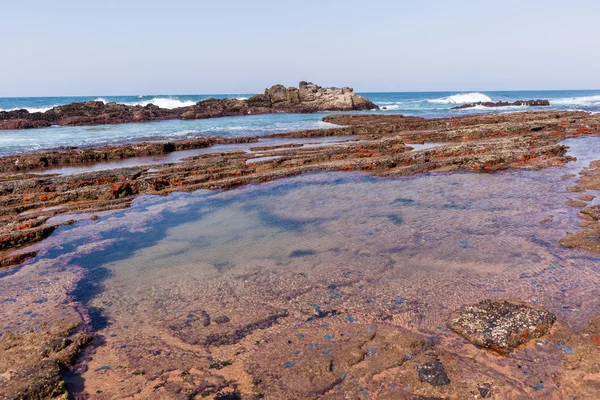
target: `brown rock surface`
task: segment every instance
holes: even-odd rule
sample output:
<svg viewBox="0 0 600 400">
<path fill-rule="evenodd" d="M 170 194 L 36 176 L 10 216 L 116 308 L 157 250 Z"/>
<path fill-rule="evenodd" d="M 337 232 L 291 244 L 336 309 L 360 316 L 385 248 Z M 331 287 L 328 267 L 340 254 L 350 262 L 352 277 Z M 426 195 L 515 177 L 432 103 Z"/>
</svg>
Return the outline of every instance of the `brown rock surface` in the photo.
<svg viewBox="0 0 600 400">
<path fill-rule="evenodd" d="M 77 355 L 83 347 L 90 343 L 93 338 L 88 334 L 83 332 L 72 334 L 83 321 L 75 318 L 56 321 L 35 331 L 33 330 L 19 334 L 7 332 L 0 339 L 0 399 L 67 399 L 67 391 L 61 374 L 73 364 Z"/>
<path fill-rule="evenodd" d="M 475 345 L 493 350 L 502 354 L 506 354 L 532 339 L 541 337 L 547 333 L 556 320 L 556 316 L 545 310 L 520 303 L 509 301 L 497 301 L 487 300 L 478 304 L 465 307 L 453 315 L 450 325 L 451 329 L 468 340 Z"/>
</svg>

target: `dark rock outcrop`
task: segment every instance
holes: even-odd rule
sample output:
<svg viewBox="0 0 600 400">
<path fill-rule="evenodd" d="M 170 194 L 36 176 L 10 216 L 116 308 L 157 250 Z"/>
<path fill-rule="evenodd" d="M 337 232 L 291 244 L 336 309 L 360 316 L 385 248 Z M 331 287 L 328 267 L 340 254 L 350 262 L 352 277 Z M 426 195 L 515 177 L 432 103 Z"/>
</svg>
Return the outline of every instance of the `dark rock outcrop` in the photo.
<svg viewBox="0 0 600 400">
<path fill-rule="evenodd" d="M 477 304 L 468 306 L 454 314 L 451 321 L 450 328 L 454 331 L 468 340 L 475 345 L 493 350 L 502 354 L 507 354 L 518 346 L 527 342 L 532 339 L 541 337 L 549 331 L 556 319 L 555 315 L 543 309 L 516 302 L 506 301 L 485 300 Z"/>
<path fill-rule="evenodd" d="M 450 380 L 448 377 L 443 364 L 438 361 L 430 362 L 417 366 L 417 369 L 420 381 L 429 383 L 434 386 L 442 386 L 450 384 Z"/>
<path fill-rule="evenodd" d="M 548 100 L 536 99 L 538 100 L 521 100 L 513 102 L 500 101 L 496 102 L 484 102 L 468 103 L 453 107 L 451 109 L 463 109 L 472 108 L 477 106 L 490 107 L 495 107 L 518 106 L 529 106 L 536 107 L 549 106 L 550 104 Z"/>
<path fill-rule="evenodd" d="M 370 101 L 355 94 L 351 88 L 323 88 L 312 83 L 300 82 L 299 88 L 291 87 L 287 88 L 282 85 L 275 85 L 265 90 L 264 94 L 258 94 L 246 100 L 210 98 L 199 102 L 192 106 L 169 109 L 164 109 L 152 104 L 144 106 L 119 104 L 114 102 L 90 101 L 73 103 L 55 107 L 43 113 L 30 113 L 26 110 L 0 111 L 0 129 L 21 129 L 47 127 L 54 125 L 70 126 L 94 125 L 154 121 L 172 119 L 199 119 L 280 112 L 303 113 L 322 111 L 344 111 L 378 109 L 376 105 Z"/>
</svg>

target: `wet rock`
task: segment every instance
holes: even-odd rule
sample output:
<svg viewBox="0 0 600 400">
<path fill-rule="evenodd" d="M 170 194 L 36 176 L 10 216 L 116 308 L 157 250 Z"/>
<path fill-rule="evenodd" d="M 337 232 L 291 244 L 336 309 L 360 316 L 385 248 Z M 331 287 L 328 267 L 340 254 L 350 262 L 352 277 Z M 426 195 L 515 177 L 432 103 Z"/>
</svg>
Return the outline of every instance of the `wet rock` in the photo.
<svg viewBox="0 0 600 400">
<path fill-rule="evenodd" d="M 444 367 L 442 363 L 438 361 L 434 361 L 436 362 L 431 362 L 417 366 L 418 375 L 421 381 L 429 383 L 434 386 L 442 386 L 450 384 L 450 380 L 448 377 Z"/>
<path fill-rule="evenodd" d="M 579 208 L 586 207 L 587 205 L 587 203 L 586 202 L 574 200 L 570 199 L 565 202 L 565 206 L 566 205 L 570 207 Z"/>
<path fill-rule="evenodd" d="M 0 258 L 0 269 L 9 267 L 17 265 L 36 256 L 38 252 L 32 251 L 34 252 L 29 252 L 21 253 L 16 255 L 10 256 L 4 258 Z"/>
<path fill-rule="evenodd" d="M 490 398 L 492 397 L 491 388 L 491 384 L 485 383 L 483 384 L 479 384 L 477 387 L 480 394 L 481 398 Z"/>
<path fill-rule="evenodd" d="M 409 357 L 419 355 L 427 345 L 419 335 L 395 327 L 372 324 L 348 324 L 341 321 L 337 324 L 332 321 L 328 326 L 314 325 L 305 327 L 299 332 L 295 328 L 269 337 L 260 353 L 253 354 L 246 364 L 246 370 L 256 383 L 256 389 L 263 393 L 269 393 L 269 398 L 282 399 L 328 398 L 326 394 L 335 393 L 348 397 L 355 398 L 351 393 L 355 393 L 362 398 L 367 389 L 361 390 L 362 385 L 367 386 L 372 377 L 384 371 L 404 365 L 409 362 Z M 335 336 L 331 338 L 331 332 L 335 332 Z M 287 342 L 292 339 L 292 346 Z M 361 384 L 357 383 L 360 378 Z"/>
<path fill-rule="evenodd" d="M 207 346 L 216 346 L 229 345 L 237 343 L 254 331 L 268 328 L 275 324 L 280 319 L 289 316 L 288 312 L 284 310 L 278 313 L 266 317 L 240 327 L 233 331 L 222 334 L 212 333 L 206 336 L 203 344 Z"/>
<path fill-rule="evenodd" d="M 586 195 L 582 195 L 578 197 L 578 199 L 584 201 L 588 202 L 591 201 L 597 197 L 595 195 L 587 194 Z"/>
<path fill-rule="evenodd" d="M 44 360 L 35 365 L 14 371 L 10 371 L 7 379 L 0 379 L 0 398 L 7 399 L 66 399 L 67 394 L 65 384 L 59 367 L 53 360 Z"/>
<path fill-rule="evenodd" d="M 230 360 L 211 360 L 209 364 L 209 369 L 215 369 L 219 370 L 223 368 L 232 364 L 232 361 Z"/>
<path fill-rule="evenodd" d="M 241 392 L 237 391 L 233 391 L 235 392 L 225 393 L 220 393 L 216 395 L 214 399 L 217 400 L 242 400 Z"/>
<path fill-rule="evenodd" d="M 206 311 L 202 310 L 198 310 L 178 317 L 173 320 L 168 324 L 168 328 L 173 331 L 178 332 L 189 329 L 195 327 L 206 327 L 211 324 L 211 320 L 209 315 Z"/>
<path fill-rule="evenodd" d="M 426 396 L 417 396 L 419 397 L 415 397 L 414 400 L 452 400 L 449 398 L 436 397 Z"/>
<path fill-rule="evenodd" d="M 230 322 L 230 321 L 229 317 L 225 316 L 218 316 L 214 318 L 213 317 L 213 321 L 218 324 L 222 324 Z"/>
<path fill-rule="evenodd" d="M 502 354 L 506 354 L 522 344 L 532 339 L 541 337 L 549 331 L 556 319 L 555 315 L 543 309 L 516 302 L 503 300 L 499 301 L 491 300 L 486 300 L 477 304 L 467 306 L 453 314 L 449 328 L 475 345 L 490 349 Z"/>
<path fill-rule="evenodd" d="M 91 342 L 92 338 L 89 334 L 83 332 L 71 334 L 81 323 L 81 319 L 74 315 L 72 319 L 54 321 L 51 325 L 43 326 L 39 330 L 22 333 L 6 332 L 0 339 L 0 399 L 38 399 L 67 398 L 66 389 L 62 375 L 62 371 L 73 365 L 76 357 L 82 348 Z"/>
</svg>

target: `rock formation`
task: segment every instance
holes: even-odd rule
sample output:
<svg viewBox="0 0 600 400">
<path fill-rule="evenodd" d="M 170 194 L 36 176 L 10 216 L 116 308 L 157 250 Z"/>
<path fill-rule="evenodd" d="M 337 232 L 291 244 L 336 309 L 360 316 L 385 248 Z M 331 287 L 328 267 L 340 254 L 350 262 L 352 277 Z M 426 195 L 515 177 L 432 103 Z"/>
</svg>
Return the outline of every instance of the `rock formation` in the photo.
<svg viewBox="0 0 600 400">
<path fill-rule="evenodd" d="M 345 111 L 378 109 L 377 105 L 366 99 L 355 94 L 351 88 L 323 88 L 312 83 L 300 82 L 299 88 L 286 88 L 282 85 L 277 85 L 265 90 L 264 94 L 258 94 L 247 100 L 209 98 L 199 102 L 192 106 L 169 109 L 164 109 L 152 104 L 144 106 L 138 105 L 133 106 L 111 102 L 91 101 L 73 103 L 55 107 L 43 113 L 30 113 L 26 110 L 0 111 L 0 129 L 22 129 L 48 127 L 53 125 L 72 126 L 111 124 L 176 119 L 199 119 L 280 112 L 299 113 L 307 113 L 321 111 Z"/>
<path fill-rule="evenodd" d="M 291 87 L 286 89 L 283 85 L 275 85 L 270 88 L 265 90 L 264 94 L 259 94 L 251 97 L 247 102 L 249 106 L 270 108 L 278 111 L 293 112 L 339 111 L 366 110 L 376 109 L 380 108 L 370 101 L 354 93 L 352 88 L 347 87 L 341 88 L 323 88 L 310 82 L 301 81 L 298 88 Z"/>
<path fill-rule="evenodd" d="M 541 337 L 547 333 L 557 319 L 555 315 L 543 309 L 511 301 L 501 301 L 487 300 L 477 304 L 468 306 L 453 315 L 450 328 L 468 340 L 475 345 L 493 350 L 503 354 L 507 354 L 520 345 L 525 343 L 532 339 Z"/>
</svg>

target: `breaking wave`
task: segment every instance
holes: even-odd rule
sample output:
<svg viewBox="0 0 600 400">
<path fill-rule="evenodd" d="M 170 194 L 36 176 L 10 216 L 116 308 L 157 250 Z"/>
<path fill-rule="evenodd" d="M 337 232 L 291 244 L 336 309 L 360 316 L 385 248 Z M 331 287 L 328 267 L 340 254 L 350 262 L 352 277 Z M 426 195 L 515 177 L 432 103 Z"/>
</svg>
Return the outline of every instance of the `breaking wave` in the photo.
<svg viewBox="0 0 600 400">
<path fill-rule="evenodd" d="M 186 101 L 182 101 L 178 99 L 169 97 L 170 98 L 156 97 L 149 100 L 145 100 L 136 102 L 125 102 L 120 104 L 123 104 L 133 106 L 145 106 L 149 104 L 152 104 L 165 109 L 172 109 L 182 107 L 191 106 L 197 103 L 191 100 Z M 94 100 L 96 101 L 100 101 L 106 104 L 108 101 L 101 97 L 99 97 Z"/>
<path fill-rule="evenodd" d="M 591 95 L 593 96 L 588 96 L 565 98 L 550 100 L 551 105 L 560 105 L 567 106 L 571 105 L 578 106 L 600 106 L 600 95 Z"/>
<path fill-rule="evenodd" d="M 52 106 L 48 107 L 21 107 L 9 109 L 1 109 L 0 107 L 0 111 L 7 111 L 7 112 L 19 110 L 24 109 L 31 113 L 41 112 L 42 113 L 47 111 L 54 107 L 55 106 Z"/>
<path fill-rule="evenodd" d="M 489 102 L 493 100 L 490 97 L 482 93 L 474 92 L 475 93 L 457 94 L 442 98 L 434 99 L 430 99 L 426 101 L 437 104 L 459 104 L 481 102 Z"/>
<path fill-rule="evenodd" d="M 145 106 L 149 104 L 152 104 L 165 109 L 172 109 L 182 107 L 192 106 L 196 104 L 196 102 L 191 100 L 183 101 L 173 98 L 167 98 L 157 97 L 151 99 L 138 102 L 130 103 L 125 103 L 128 105 L 138 105 Z"/>
</svg>

